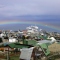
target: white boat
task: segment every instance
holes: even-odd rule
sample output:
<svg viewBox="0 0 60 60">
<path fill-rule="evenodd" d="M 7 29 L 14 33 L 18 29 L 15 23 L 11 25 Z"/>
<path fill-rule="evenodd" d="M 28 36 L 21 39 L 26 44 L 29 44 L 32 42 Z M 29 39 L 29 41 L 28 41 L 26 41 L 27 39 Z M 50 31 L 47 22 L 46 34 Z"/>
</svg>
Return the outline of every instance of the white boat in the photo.
<svg viewBox="0 0 60 60">
<path fill-rule="evenodd" d="M 30 32 L 31 33 L 38 33 L 38 27 L 36 26 L 30 26 L 26 28 L 29 35 Z"/>
</svg>

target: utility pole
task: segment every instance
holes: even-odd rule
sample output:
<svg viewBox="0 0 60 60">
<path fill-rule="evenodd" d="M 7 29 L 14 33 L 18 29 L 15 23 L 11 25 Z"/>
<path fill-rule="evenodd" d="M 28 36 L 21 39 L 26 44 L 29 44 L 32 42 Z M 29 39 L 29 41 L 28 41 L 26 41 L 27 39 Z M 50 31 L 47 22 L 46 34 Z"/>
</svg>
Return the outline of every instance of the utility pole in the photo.
<svg viewBox="0 0 60 60">
<path fill-rule="evenodd" d="M 11 60 L 9 58 L 9 48 L 8 46 L 7 53 L 7 60 Z"/>
</svg>

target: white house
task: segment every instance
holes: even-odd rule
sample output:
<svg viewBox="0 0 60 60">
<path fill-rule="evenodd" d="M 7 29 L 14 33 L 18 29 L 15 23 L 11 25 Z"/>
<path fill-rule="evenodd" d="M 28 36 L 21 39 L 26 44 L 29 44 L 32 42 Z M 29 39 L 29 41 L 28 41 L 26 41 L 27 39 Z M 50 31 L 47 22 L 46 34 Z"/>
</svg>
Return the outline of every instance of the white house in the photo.
<svg viewBox="0 0 60 60">
<path fill-rule="evenodd" d="M 10 37 L 9 38 L 9 42 L 17 42 L 16 38 Z"/>
</svg>

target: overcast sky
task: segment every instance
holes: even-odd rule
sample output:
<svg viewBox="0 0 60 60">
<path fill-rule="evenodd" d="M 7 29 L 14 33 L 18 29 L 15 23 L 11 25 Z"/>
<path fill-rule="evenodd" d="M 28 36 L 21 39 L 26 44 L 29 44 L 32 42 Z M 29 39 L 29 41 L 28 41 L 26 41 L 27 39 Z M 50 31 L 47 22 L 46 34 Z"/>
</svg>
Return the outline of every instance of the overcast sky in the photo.
<svg viewBox="0 0 60 60">
<path fill-rule="evenodd" d="M 0 0 L 0 15 L 3 16 L 12 16 L 25 15 L 60 15 L 60 0 Z"/>
</svg>

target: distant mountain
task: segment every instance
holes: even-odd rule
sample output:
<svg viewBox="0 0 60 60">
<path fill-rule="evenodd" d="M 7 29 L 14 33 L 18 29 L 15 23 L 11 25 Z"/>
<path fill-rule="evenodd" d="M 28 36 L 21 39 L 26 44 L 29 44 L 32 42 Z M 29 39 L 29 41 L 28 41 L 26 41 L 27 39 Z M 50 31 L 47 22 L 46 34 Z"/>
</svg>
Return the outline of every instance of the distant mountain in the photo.
<svg viewBox="0 0 60 60">
<path fill-rule="evenodd" d="M 20 16 L 15 16 L 13 17 L 20 19 L 18 18 L 23 19 L 36 19 L 34 20 L 38 19 L 36 20 L 41 19 L 60 19 L 60 16 L 58 15 L 24 15 Z"/>
<path fill-rule="evenodd" d="M 16 16 L 10 16 L 8 17 L 4 16 L 0 16 L 0 19 L 4 19 L 2 20 L 6 19 L 10 20 L 11 19 L 17 19 L 28 20 L 28 19 L 31 20 L 45 20 L 46 18 L 46 20 L 50 19 L 48 20 L 53 19 L 60 19 L 60 15 L 24 15 L 18 16 L 20 15 Z"/>
</svg>

